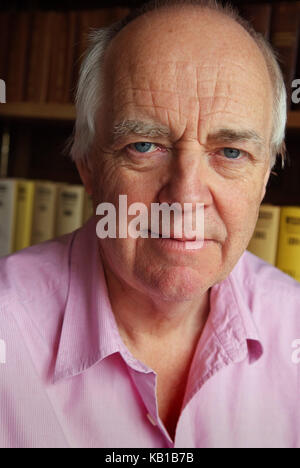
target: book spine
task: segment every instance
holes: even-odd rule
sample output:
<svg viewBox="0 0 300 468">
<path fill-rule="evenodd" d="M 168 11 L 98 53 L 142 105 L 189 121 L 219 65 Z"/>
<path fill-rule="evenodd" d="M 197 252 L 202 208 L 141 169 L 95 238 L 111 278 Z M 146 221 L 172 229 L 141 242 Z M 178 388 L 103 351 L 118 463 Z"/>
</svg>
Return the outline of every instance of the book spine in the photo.
<svg viewBox="0 0 300 468">
<path fill-rule="evenodd" d="M 271 3 L 263 3 L 259 4 L 241 4 L 241 12 L 246 19 L 248 20 L 255 30 L 263 35 L 266 39 L 270 39 L 271 16 L 272 12 L 272 7 Z"/>
<path fill-rule="evenodd" d="M 288 109 L 291 108 L 292 83 L 295 73 L 298 48 L 299 28 L 299 20 L 298 16 L 299 10 L 299 2 L 282 2 L 274 4 L 271 25 L 271 42 L 278 54 L 278 58 L 283 74 L 287 90 L 287 99 Z"/>
<path fill-rule="evenodd" d="M 58 205 L 56 227 L 56 236 L 60 236 L 71 232 L 77 229 L 82 226 L 83 219 L 84 199 L 84 187 L 80 185 L 65 185 L 60 188 L 58 198 Z"/>
<path fill-rule="evenodd" d="M 53 102 L 62 102 L 64 98 L 64 92 L 67 57 L 67 13 L 54 13 L 54 19 L 53 34 L 50 55 L 50 74 L 48 96 L 48 101 Z"/>
<path fill-rule="evenodd" d="M 11 42 L 8 54 L 8 66 L 6 83 L 7 87 L 7 102 L 19 102 L 24 100 L 25 94 L 25 79 L 27 72 L 26 68 L 27 64 L 28 46 L 31 14 L 22 12 L 20 13 L 15 13 L 12 24 L 12 30 L 14 31 Z"/>
<path fill-rule="evenodd" d="M 16 216 L 17 187 L 17 181 L 13 179 L 2 179 L 0 182 L 0 257 L 3 256 L 8 255 L 13 252 L 14 244 L 14 239 Z"/>
<path fill-rule="evenodd" d="M 260 207 L 259 214 L 254 232 L 247 249 L 254 254 L 273 265 L 277 264 L 276 263 L 277 247 L 280 216 L 280 207 L 266 204 L 262 204 Z"/>
<path fill-rule="evenodd" d="M 291 207 L 282 207 L 281 211 L 277 258 L 276 266 L 283 271 L 291 276 L 300 282 L 300 207 Z"/>
<path fill-rule="evenodd" d="M 50 58 L 51 48 L 53 40 L 53 30 L 55 22 L 55 12 L 49 12 L 44 14 L 44 24 L 45 28 L 43 32 L 44 38 L 42 46 L 40 50 L 40 61 L 41 78 L 39 82 L 37 101 L 40 102 L 47 102 L 47 97 L 49 85 Z"/>
<path fill-rule="evenodd" d="M 113 23 L 118 21 L 124 18 L 130 13 L 130 9 L 129 8 L 119 7 L 114 7 L 110 9 L 110 22 Z"/>
<path fill-rule="evenodd" d="M 35 181 L 22 180 L 18 182 L 17 199 L 17 207 L 16 220 L 15 239 L 14 250 L 16 251 L 27 247 L 31 245 L 32 222 L 33 214 L 34 197 L 35 189 Z"/>
<path fill-rule="evenodd" d="M 77 12 L 73 11 L 69 11 L 67 15 L 67 51 L 65 69 L 65 77 L 63 97 L 63 102 L 75 102 L 75 91 L 76 87 L 75 76 L 75 68 L 76 52 L 78 32 L 78 17 Z"/>
<path fill-rule="evenodd" d="M 81 64 L 86 53 L 89 45 L 89 35 L 92 30 L 110 25 L 112 23 L 111 10 L 110 8 L 103 8 L 96 10 L 84 10 L 79 13 L 78 22 L 79 26 L 78 39 L 77 56 L 75 60 L 76 67 L 75 68 L 75 74 L 76 80 L 78 79 L 79 71 Z"/>
<path fill-rule="evenodd" d="M 0 12 L 0 70 L 0 79 L 5 81 L 7 78 L 8 65 L 7 67 L 8 59 L 8 52 L 10 48 L 10 44 L 12 39 L 11 28 L 11 20 L 12 14 L 9 12 Z"/>
<path fill-rule="evenodd" d="M 56 209 L 57 195 L 57 187 L 55 183 L 47 182 L 38 182 L 36 183 L 33 213 L 32 235 L 31 242 L 32 245 L 49 240 L 55 236 Z"/>
<path fill-rule="evenodd" d="M 299 111 L 300 109 L 300 32 L 298 35 L 297 62 L 296 65 L 296 71 L 294 76 L 294 80 L 298 80 L 295 87 L 293 87 L 292 91 L 294 100 L 293 98 L 292 102 L 291 109 L 295 111 Z M 298 32 L 300 29 L 300 1 L 296 2 L 298 6 Z"/>
<path fill-rule="evenodd" d="M 28 63 L 28 67 L 27 80 L 25 94 L 25 100 L 30 101 L 36 101 L 36 89 L 37 85 L 36 80 L 37 76 L 36 75 L 38 69 L 39 63 L 39 50 L 41 38 L 42 28 L 42 12 L 35 12 L 33 18 L 31 35 L 30 42 Z"/>
<path fill-rule="evenodd" d="M 38 102 L 46 102 L 47 98 L 49 83 L 50 56 L 51 46 L 53 38 L 53 28 L 55 15 L 54 12 L 36 12 L 34 15 L 33 22 L 30 46 L 29 60 L 27 81 L 25 97 L 27 101 Z"/>
</svg>

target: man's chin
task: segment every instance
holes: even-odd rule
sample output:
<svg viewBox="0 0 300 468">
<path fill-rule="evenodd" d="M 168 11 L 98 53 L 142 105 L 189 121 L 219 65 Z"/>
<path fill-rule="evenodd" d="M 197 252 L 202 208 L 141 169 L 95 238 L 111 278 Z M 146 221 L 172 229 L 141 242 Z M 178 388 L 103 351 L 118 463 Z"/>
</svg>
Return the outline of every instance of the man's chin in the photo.
<svg viewBox="0 0 300 468">
<path fill-rule="evenodd" d="M 211 283 L 208 277 L 200 272 L 186 266 L 174 266 L 165 268 L 158 274 L 156 273 L 143 278 L 143 283 L 146 284 L 147 289 L 150 288 L 152 294 L 164 301 L 173 302 L 181 302 L 194 300 L 198 297 L 200 297 L 210 288 Z"/>
</svg>

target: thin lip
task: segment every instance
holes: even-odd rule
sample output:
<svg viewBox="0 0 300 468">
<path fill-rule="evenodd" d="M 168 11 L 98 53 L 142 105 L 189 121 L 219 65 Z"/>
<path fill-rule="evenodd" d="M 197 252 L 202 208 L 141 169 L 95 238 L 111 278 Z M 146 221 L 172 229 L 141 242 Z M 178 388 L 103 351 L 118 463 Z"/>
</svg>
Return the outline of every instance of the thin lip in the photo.
<svg viewBox="0 0 300 468">
<path fill-rule="evenodd" d="M 181 242 L 199 242 L 199 238 L 198 240 L 195 238 L 185 238 L 187 237 L 177 238 L 172 236 L 168 237 L 161 237 L 163 236 L 159 233 L 152 233 L 151 231 L 147 231 L 151 234 L 158 234 L 160 239 L 166 239 L 173 240 Z M 203 239 L 200 240 L 207 241 L 213 241 L 213 239 L 207 238 Z"/>
</svg>

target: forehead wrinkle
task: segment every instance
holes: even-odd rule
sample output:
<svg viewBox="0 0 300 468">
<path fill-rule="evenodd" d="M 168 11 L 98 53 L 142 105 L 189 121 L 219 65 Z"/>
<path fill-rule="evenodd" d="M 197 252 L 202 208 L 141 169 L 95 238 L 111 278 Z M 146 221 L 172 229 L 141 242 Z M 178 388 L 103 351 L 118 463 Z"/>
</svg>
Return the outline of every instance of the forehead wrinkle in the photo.
<svg viewBox="0 0 300 468">
<path fill-rule="evenodd" d="M 115 94 L 116 97 L 122 94 L 126 91 L 136 91 L 147 92 L 155 94 L 169 94 L 177 96 L 186 97 L 196 97 L 196 93 L 186 93 L 179 91 L 155 89 L 144 88 L 142 87 L 128 86 L 130 87 L 125 87 L 116 91 Z M 198 82 L 197 93 L 199 101 L 203 98 L 207 98 L 215 96 L 215 92 L 207 95 L 200 95 L 199 89 L 204 83 L 208 83 L 212 84 L 212 80 L 203 80 L 205 81 Z M 227 97 L 227 93 L 225 94 L 219 94 L 215 97 Z M 229 85 L 240 84 L 237 80 L 236 82 L 232 81 Z M 231 98 L 232 102 L 240 102 L 235 99 Z M 259 94 L 264 95 L 263 91 Z M 215 84 L 217 85 L 217 81 Z"/>
<path fill-rule="evenodd" d="M 156 76 L 160 76 L 160 72 L 170 72 L 169 68 L 183 67 L 187 64 L 201 68 L 203 72 L 220 65 L 214 63 L 217 52 L 222 58 L 222 63 L 235 68 L 240 72 L 235 75 L 252 76 L 265 83 L 268 73 L 264 59 L 252 38 L 242 28 L 232 21 L 225 21 L 225 17 L 213 17 L 210 11 L 208 15 L 196 15 L 191 25 L 191 32 L 186 31 L 186 19 L 182 11 L 179 16 L 170 11 L 167 17 L 161 14 L 152 16 L 149 25 L 145 15 L 140 17 L 119 33 L 119 38 L 114 38 L 115 46 L 111 49 L 109 65 L 114 69 L 112 77 L 121 76 L 114 71 L 120 71 L 123 76 L 125 70 L 133 77 L 139 75 L 138 67 L 142 67 L 141 75 L 145 77 L 147 69 L 155 72 Z M 165 27 L 165 18 L 168 18 L 168 24 L 175 24 L 183 34 L 183 38 L 187 37 L 193 46 L 191 52 L 187 55 L 185 43 L 177 33 L 172 37 Z M 161 34 L 153 35 L 153 27 L 160 27 Z M 167 57 L 172 56 L 171 60 L 162 60 L 162 57 Z M 233 35 L 233 43 L 238 48 L 233 48 L 231 35 Z M 230 42 L 225 33 L 230 32 Z M 120 46 L 124 53 L 120 55 Z M 222 34 L 215 34 L 216 30 Z M 264 65 L 264 71 L 260 65 Z M 218 18 L 223 19 L 220 23 Z"/>
<path fill-rule="evenodd" d="M 265 84 L 265 80 L 261 73 L 258 73 L 253 70 L 246 67 L 232 60 L 222 58 L 222 64 L 209 64 L 205 61 L 202 63 L 191 61 L 183 61 L 179 60 L 169 61 L 167 60 L 163 62 L 158 60 L 153 61 L 151 68 L 155 70 L 155 76 L 162 76 L 157 68 L 161 66 L 163 74 L 172 77 L 176 76 L 177 77 L 179 72 L 188 65 L 192 65 L 198 72 L 197 79 L 199 82 L 199 77 L 204 74 L 207 76 L 206 82 L 211 80 L 210 69 L 228 69 L 227 65 L 233 66 L 238 68 L 240 73 L 243 72 L 248 78 L 250 73 L 261 82 Z M 118 76 L 119 77 L 113 80 L 114 86 L 118 87 L 119 84 L 129 79 L 132 82 L 136 82 L 140 81 L 140 76 L 145 79 L 150 78 L 150 73 L 148 76 L 144 71 L 148 68 L 143 61 L 133 61 L 129 64 L 126 64 L 127 70 L 127 74 L 120 76 L 120 73 L 113 73 L 114 77 Z M 236 81 L 240 81 L 242 76 L 239 75 Z M 229 75 L 233 75 L 232 69 Z M 165 84 L 162 80 L 161 85 Z M 203 77 L 200 81 L 204 81 Z"/>
<path fill-rule="evenodd" d="M 232 95 L 232 102 L 238 102 L 234 97 L 238 90 L 243 91 L 239 93 L 239 99 L 243 99 L 245 102 L 249 100 L 250 94 L 255 94 L 256 102 L 260 101 L 256 96 L 261 96 L 263 101 L 265 95 L 264 91 L 265 87 L 256 86 L 252 79 L 247 84 L 247 93 L 241 86 L 241 79 L 232 79 L 232 71 L 230 72 L 231 76 L 225 76 L 220 74 L 224 67 L 217 67 L 217 72 L 212 78 L 211 74 L 207 79 L 199 71 L 195 79 L 190 80 L 190 85 L 186 87 L 186 80 L 184 74 L 179 78 L 178 73 L 169 77 L 164 75 L 164 79 L 160 81 L 153 79 L 152 74 L 146 75 L 145 73 L 141 76 L 137 73 L 125 80 L 117 80 L 120 86 L 115 85 L 112 98 L 117 101 L 123 94 L 126 99 L 126 93 L 133 93 L 145 92 L 178 96 L 182 97 L 197 96 L 200 98 L 212 97 L 222 97 L 221 90 L 226 90 Z M 218 89 L 218 95 L 216 96 L 216 86 Z"/>
<path fill-rule="evenodd" d="M 150 98 L 150 102 L 156 107 L 155 102 L 163 101 L 163 99 L 158 99 L 164 95 L 179 98 L 183 100 L 187 98 L 201 101 L 211 99 L 230 101 L 235 104 L 248 104 L 248 97 L 247 93 L 240 93 L 239 99 L 235 99 L 230 91 L 224 92 L 224 83 L 219 83 L 214 80 L 209 82 L 212 86 L 214 84 L 214 91 L 210 93 L 208 88 L 204 87 L 202 92 L 201 88 L 204 82 L 198 83 L 197 92 L 195 93 L 182 93 L 179 91 L 169 91 L 157 89 L 151 89 L 139 87 L 128 87 L 120 89 L 115 93 L 112 99 L 118 102 L 122 101 L 122 106 L 124 106 L 122 99 L 130 97 L 131 99 L 138 98 L 142 99 L 147 92 Z M 235 84 L 231 82 L 227 88 L 229 89 Z M 256 93 L 256 96 L 260 96 L 260 93 Z M 203 91 L 207 94 L 201 94 Z M 250 91 L 248 88 L 248 94 Z"/>
<path fill-rule="evenodd" d="M 180 122 L 180 127 L 185 128 L 185 134 L 191 138 L 195 138 L 197 125 L 191 123 L 191 114 L 195 116 L 198 121 L 198 137 L 199 141 L 205 141 L 205 136 L 209 128 L 210 117 L 216 117 L 218 114 L 235 116 L 235 123 L 240 123 L 240 118 L 247 118 L 248 114 L 244 108 L 242 113 L 240 107 L 235 109 L 233 105 L 227 105 L 227 103 L 233 103 L 232 97 L 228 96 L 216 99 L 214 99 L 213 109 L 211 105 L 211 95 L 202 101 L 201 112 L 200 110 L 198 98 L 193 99 L 189 99 L 188 103 L 176 99 L 177 107 L 173 108 L 169 105 L 153 105 L 153 100 L 147 101 L 151 103 L 148 105 L 143 102 L 138 102 L 131 100 L 125 102 L 118 106 L 118 111 L 115 117 L 115 122 L 118 119 L 129 120 L 129 114 L 134 115 L 139 108 L 144 109 L 146 113 L 145 118 L 147 122 L 155 120 L 160 123 L 166 120 L 171 128 L 173 127 L 172 123 Z M 164 110 L 164 116 L 160 111 L 159 113 L 158 121 L 155 116 L 156 111 Z M 161 132 L 158 136 L 163 135 L 167 135 L 167 132 Z M 178 128 L 173 131 L 178 135 Z M 240 101 L 234 101 L 240 105 Z M 174 116 L 171 118 L 171 113 Z M 148 136 L 145 131 L 145 136 Z"/>
</svg>

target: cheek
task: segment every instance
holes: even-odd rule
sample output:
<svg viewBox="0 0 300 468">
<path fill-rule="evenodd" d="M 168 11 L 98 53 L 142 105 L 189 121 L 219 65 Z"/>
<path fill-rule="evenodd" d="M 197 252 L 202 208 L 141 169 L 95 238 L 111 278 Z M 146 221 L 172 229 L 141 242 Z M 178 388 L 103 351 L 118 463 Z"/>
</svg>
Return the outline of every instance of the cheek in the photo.
<svg viewBox="0 0 300 468">
<path fill-rule="evenodd" d="M 93 191 L 94 197 L 98 203 L 102 201 L 111 201 L 111 189 L 117 185 L 117 176 L 115 164 L 111 158 L 107 158 L 105 154 L 103 154 L 100 157 L 99 155 L 94 159 L 93 172 Z"/>
<path fill-rule="evenodd" d="M 153 178 L 152 174 L 142 173 L 144 174 L 137 173 L 119 165 L 113 165 L 111 163 L 102 165 L 105 166 L 99 171 L 99 175 L 96 179 L 98 187 L 98 200 L 105 200 L 117 204 L 119 195 L 127 195 L 127 205 L 137 202 L 145 204 L 148 208 L 151 202 L 156 201 L 156 196 L 159 190 L 157 177 Z"/>
<path fill-rule="evenodd" d="M 219 190 L 219 196 L 215 197 L 217 208 L 222 219 L 227 229 L 229 238 L 244 238 L 246 239 L 251 236 L 257 219 L 260 203 L 261 185 L 250 183 L 245 184 L 233 183 L 228 188 L 223 186 L 223 190 Z"/>
</svg>

